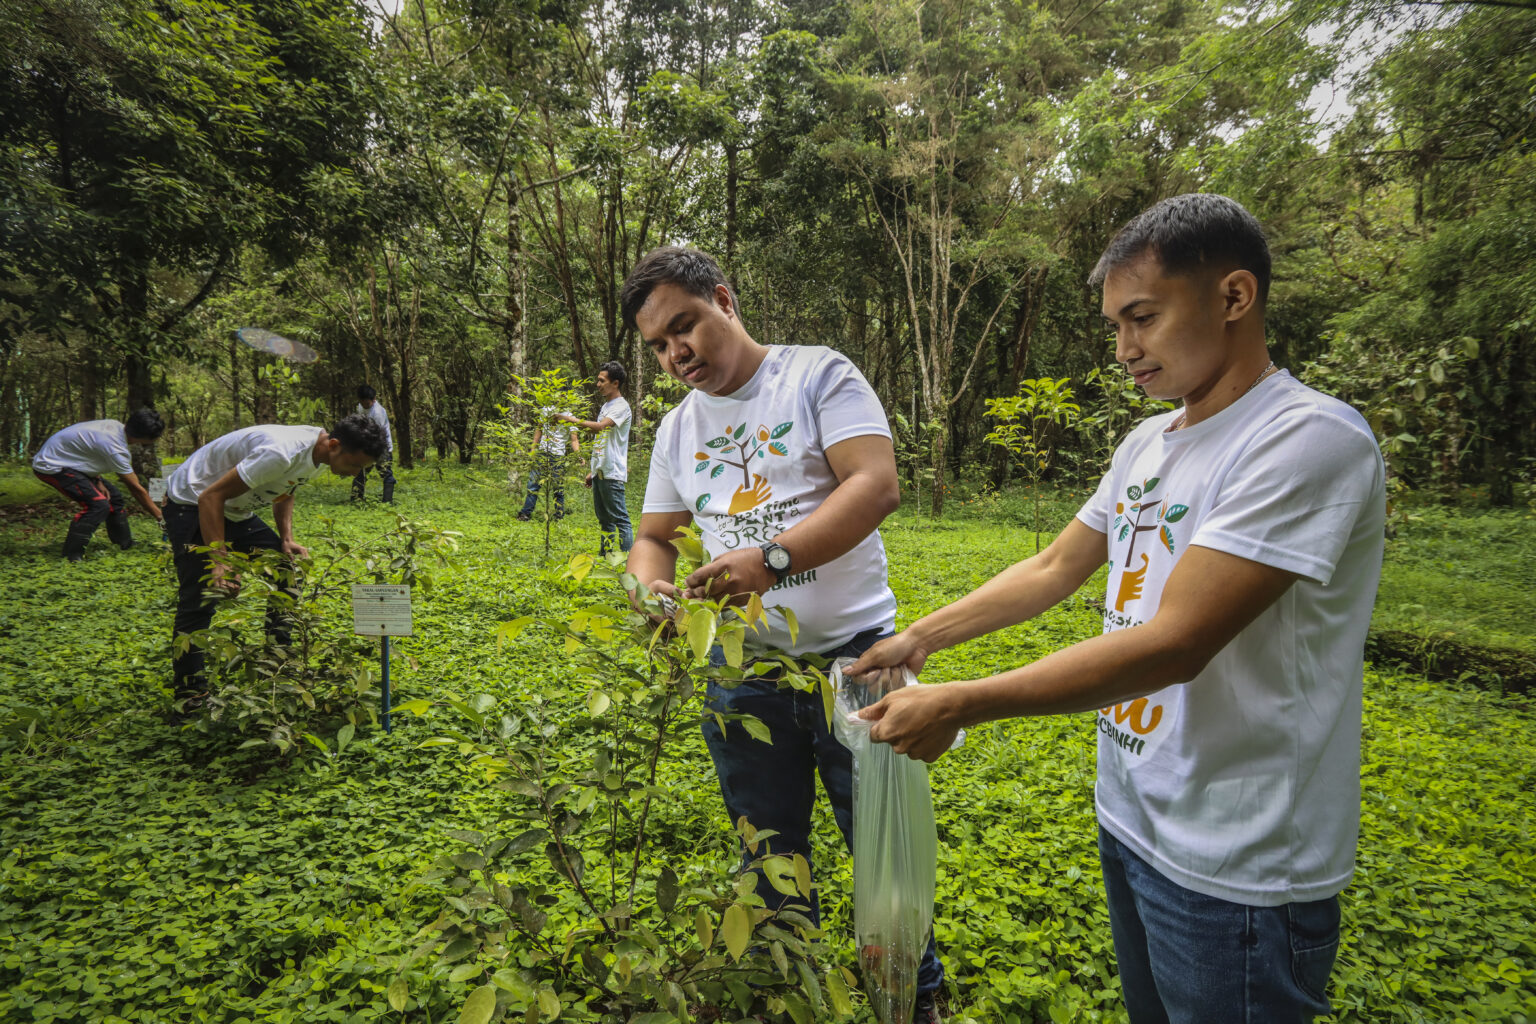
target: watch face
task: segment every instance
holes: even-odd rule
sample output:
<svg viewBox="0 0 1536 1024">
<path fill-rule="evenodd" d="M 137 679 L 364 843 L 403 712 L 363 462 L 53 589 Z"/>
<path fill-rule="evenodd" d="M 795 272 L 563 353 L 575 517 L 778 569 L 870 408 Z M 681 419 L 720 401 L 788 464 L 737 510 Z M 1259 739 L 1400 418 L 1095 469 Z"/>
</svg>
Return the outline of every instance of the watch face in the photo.
<svg viewBox="0 0 1536 1024">
<path fill-rule="evenodd" d="M 774 546 L 767 549 L 767 560 L 770 567 L 776 571 L 783 571 L 788 569 L 790 564 L 790 556 L 787 550 L 778 546 Z"/>
</svg>

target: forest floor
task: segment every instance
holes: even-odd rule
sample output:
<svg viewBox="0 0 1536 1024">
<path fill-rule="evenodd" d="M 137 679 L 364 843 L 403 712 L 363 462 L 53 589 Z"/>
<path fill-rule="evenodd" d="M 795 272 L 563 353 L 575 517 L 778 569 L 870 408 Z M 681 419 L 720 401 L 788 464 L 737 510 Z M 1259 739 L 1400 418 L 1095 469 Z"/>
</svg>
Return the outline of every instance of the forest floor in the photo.
<svg viewBox="0 0 1536 1024">
<path fill-rule="evenodd" d="M 568 557 L 595 547 L 590 500 L 578 483 L 568 489 L 573 514 L 552 526 L 552 558 L 544 560 L 542 525 L 515 522 L 516 496 L 494 470 L 436 465 L 401 471 L 396 507 L 348 504 L 346 482 L 323 476 L 298 495 L 297 538 L 353 544 L 391 529 L 398 513 L 461 533 L 458 556 L 417 604 L 415 635 L 396 640 L 396 700 L 430 702 L 423 715 L 398 714 L 392 735 L 365 724 L 343 750 L 241 748 L 246 736 L 168 722 L 169 640 L 174 581 L 151 520 L 135 516 L 136 548 L 120 553 L 98 536 L 86 561 L 73 567 L 56 558 L 68 508 L 16 466 L 0 476 L 0 767 L 0 1019 L 43 1021 L 453 1020 L 473 983 L 429 962 L 412 966 L 408 1011 L 391 1013 L 385 993 L 419 932 L 445 905 L 442 885 L 420 881 L 458 829 L 520 830 L 495 792 L 448 749 L 421 746 L 448 727 L 443 695 L 482 693 L 512 709 L 527 698 L 581 704 L 557 640 L 533 630 L 498 645 L 495 628 L 512 617 L 568 610 L 609 596 L 557 576 Z M 1359 870 L 1344 898 L 1344 936 L 1330 994 L 1340 1021 L 1536 1020 L 1536 944 L 1529 927 L 1529 881 L 1536 872 L 1536 719 L 1524 694 L 1502 694 L 1485 661 L 1438 682 L 1381 658 L 1366 670 Z M 977 1023 L 1123 1019 L 1097 866 L 1093 818 L 1094 724 L 1083 715 L 982 726 L 931 770 L 941 849 L 935 929 L 946 965 L 952 1019 Z M 1378 634 L 1455 635 L 1465 646 L 1525 657 L 1536 651 L 1536 598 L 1521 576 L 1536 550 L 1531 512 L 1419 508 L 1391 542 L 1377 615 Z M 1033 549 L 1030 502 L 1014 494 L 958 497 L 939 523 L 904 507 L 882 528 L 903 623 L 962 594 Z M 669 799 L 657 809 L 660 845 L 648 855 L 699 878 L 728 875 L 737 855 L 705 750 L 693 737 L 660 770 Z M 933 681 L 966 678 L 1029 661 L 1098 631 L 1102 578 L 1042 618 L 934 657 L 923 675 Z M 830 958 L 853 969 L 850 863 L 822 806 L 815 838 Z M 1059 527 L 1084 495 L 1057 491 L 1046 505 L 1046 531 Z"/>
</svg>

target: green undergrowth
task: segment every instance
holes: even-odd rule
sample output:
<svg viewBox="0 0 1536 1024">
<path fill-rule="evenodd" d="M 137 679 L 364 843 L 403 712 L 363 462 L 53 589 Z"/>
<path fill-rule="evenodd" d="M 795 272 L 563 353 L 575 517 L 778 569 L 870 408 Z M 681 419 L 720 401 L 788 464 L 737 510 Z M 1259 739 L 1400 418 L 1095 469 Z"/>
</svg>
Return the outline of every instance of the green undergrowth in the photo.
<svg viewBox="0 0 1536 1024">
<path fill-rule="evenodd" d="M 473 983 L 417 962 L 404 1015 L 390 1010 L 385 994 L 418 932 L 442 907 L 442 890 L 419 881 L 439 855 L 457 850 L 450 829 L 517 834 L 526 824 L 503 819 L 504 799 L 446 752 L 419 746 L 450 724 L 445 709 L 396 716 L 393 735 L 365 726 L 341 752 L 278 756 L 271 748 L 239 749 L 240 736 L 181 729 L 164 721 L 173 581 L 151 522 L 135 517 L 136 549 L 122 553 L 96 543 L 84 564 L 68 568 L 53 556 L 66 519 L 60 502 L 43 516 L 0 518 L 0 1021 L 455 1021 Z M 1340 1021 L 1536 1020 L 1536 944 L 1529 925 L 1529 879 L 1536 876 L 1536 717 L 1508 698 L 1390 670 L 1367 674 L 1360 871 L 1345 900 L 1344 943 L 1332 993 Z M 952 1019 L 980 1022 L 1123 1021 L 1096 861 L 1092 804 L 1094 723 L 1086 716 L 980 726 L 932 771 L 941 842 L 936 930 L 949 974 Z M 396 700 L 483 693 L 512 708 L 531 693 L 567 692 L 575 722 L 587 685 L 568 676 L 561 646 L 532 629 L 498 648 L 495 625 L 524 615 L 560 613 L 604 598 L 596 584 L 558 580 L 541 566 L 542 530 L 513 520 L 517 500 L 493 471 L 447 467 L 399 471 L 398 511 L 462 534 L 460 557 L 415 609 L 416 635 L 394 641 Z M 904 621 L 965 592 L 1028 551 L 1032 539 L 1018 518 L 973 509 L 939 525 L 903 510 L 884 529 Z M 735 865 L 735 847 L 702 742 L 693 734 L 662 769 L 656 861 L 674 866 L 684 881 L 719 878 Z M 936 656 L 925 675 L 936 681 L 972 677 L 1034 659 L 1100 628 L 1090 601 L 1074 599 L 1035 622 Z M 315 537 L 330 516 L 340 537 L 357 540 L 388 528 L 394 509 L 347 504 L 345 482 L 325 477 L 300 492 L 298 538 Z M 825 807 L 818 808 L 817 854 L 832 955 L 852 969 L 850 870 Z M 574 488 L 573 514 L 554 526 L 558 560 L 593 546 L 591 501 Z M 575 727 L 549 739 L 562 756 L 584 756 Z"/>
</svg>

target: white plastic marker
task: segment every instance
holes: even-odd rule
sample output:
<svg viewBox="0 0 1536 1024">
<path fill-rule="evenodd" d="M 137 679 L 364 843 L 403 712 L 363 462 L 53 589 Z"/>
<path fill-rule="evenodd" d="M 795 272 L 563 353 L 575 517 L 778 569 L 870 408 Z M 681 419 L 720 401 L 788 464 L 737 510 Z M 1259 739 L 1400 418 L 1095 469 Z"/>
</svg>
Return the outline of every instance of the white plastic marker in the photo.
<svg viewBox="0 0 1536 1024">
<path fill-rule="evenodd" d="M 382 721 L 386 732 L 392 732 L 389 665 L 390 655 L 390 636 L 408 636 L 413 634 L 412 628 L 410 587 L 403 585 L 355 585 L 351 588 L 354 619 L 354 632 L 360 635 L 381 636 L 382 686 L 381 703 Z"/>
<path fill-rule="evenodd" d="M 167 494 L 167 480 L 163 477 L 150 477 L 147 482 L 147 490 L 152 502 L 159 504 L 165 501 Z"/>
</svg>

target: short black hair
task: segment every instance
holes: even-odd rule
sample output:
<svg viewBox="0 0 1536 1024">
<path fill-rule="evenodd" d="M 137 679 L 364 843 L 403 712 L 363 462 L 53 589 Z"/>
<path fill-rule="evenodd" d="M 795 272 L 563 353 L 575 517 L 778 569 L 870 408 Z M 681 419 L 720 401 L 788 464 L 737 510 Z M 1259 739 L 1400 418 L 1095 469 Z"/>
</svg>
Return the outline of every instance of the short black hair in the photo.
<svg viewBox="0 0 1536 1024">
<path fill-rule="evenodd" d="M 377 393 L 374 387 L 365 383 L 357 386 L 356 391 L 357 398 L 361 401 L 374 400 Z"/>
<path fill-rule="evenodd" d="M 627 377 L 626 371 L 621 363 L 617 361 L 608 361 L 598 367 L 598 373 L 606 373 L 611 382 L 621 387 L 625 384 Z"/>
<path fill-rule="evenodd" d="M 125 422 L 125 434 L 138 439 L 151 440 L 157 439 L 164 433 L 165 427 L 163 419 L 157 411 L 148 407 L 143 407 L 131 414 Z"/>
<path fill-rule="evenodd" d="M 1263 231 L 1257 219 L 1239 203 L 1225 196 L 1206 193 L 1191 193 L 1165 199 L 1132 218 L 1111 240 L 1088 278 L 1091 285 L 1100 286 L 1109 273 L 1149 254 L 1156 258 L 1167 276 L 1189 275 L 1207 269 L 1228 272 L 1239 269 L 1252 272 L 1257 281 L 1260 305 L 1266 303 L 1271 279 L 1271 257 Z"/>
<path fill-rule="evenodd" d="M 353 413 L 341 419 L 329 433 L 330 437 L 339 440 L 344 451 L 361 452 L 375 459 L 383 457 L 388 449 L 388 444 L 382 427 L 370 418 L 361 414 Z"/>
<path fill-rule="evenodd" d="M 635 317 L 655 288 L 663 284 L 674 284 L 707 301 L 713 301 L 716 288 L 724 284 L 730 294 L 733 309 L 739 314 L 739 304 L 734 290 L 718 264 L 711 256 L 699 250 L 675 246 L 664 246 L 653 250 L 644 256 L 629 273 L 621 289 L 621 310 L 624 323 L 631 328 L 636 328 Z"/>
</svg>

